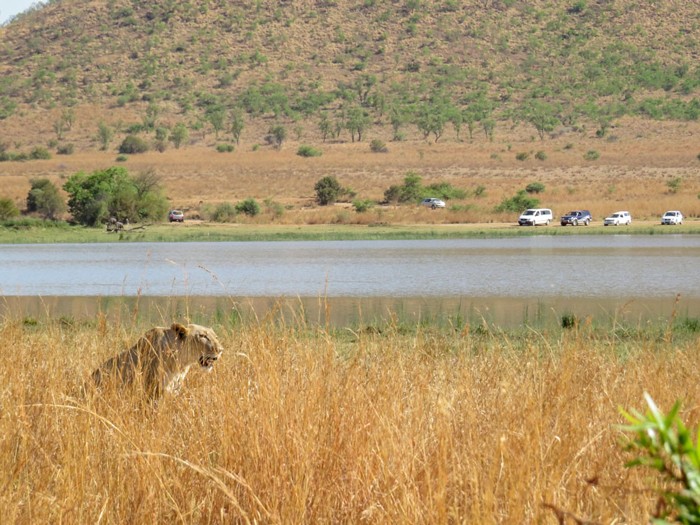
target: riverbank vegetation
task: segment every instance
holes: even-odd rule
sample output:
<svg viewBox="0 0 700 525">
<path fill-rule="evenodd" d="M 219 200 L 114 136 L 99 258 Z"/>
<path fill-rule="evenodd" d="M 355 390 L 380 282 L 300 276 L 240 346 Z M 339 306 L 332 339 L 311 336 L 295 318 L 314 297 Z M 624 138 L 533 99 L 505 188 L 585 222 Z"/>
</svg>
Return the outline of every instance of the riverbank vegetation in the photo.
<svg viewBox="0 0 700 525">
<path fill-rule="evenodd" d="M 180 395 L 166 398 L 156 409 L 140 410 L 129 396 L 81 397 L 78 389 L 97 363 L 129 346 L 146 328 L 137 309 L 117 320 L 101 313 L 89 320 L 17 318 L 7 315 L 0 324 L 0 336 L 11 356 L 0 369 L 0 434 L 0 511 L 7 522 L 209 522 L 317 523 L 322 522 L 421 523 L 564 523 L 575 518 L 585 523 L 647 523 L 655 507 L 655 483 L 646 471 L 624 467 L 630 457 L 620 444 L 624 420 L 618 408 L 644 409 L 644 391 L 664 410 L 683 400 L 682 419 L 697 423 L 700 389 L 694 364 L 700 337 L 697 320 L 678 318 L 674 311 L 667 322 L 630 326 L 611 321 L 612 326 L 563 315 L 559 325 L 503 330 L 481 323 L 408 324 L 391 315 L 383 322 L 344 329 L 308 324 L 301 315 L 293 320 L 274 311 L 255 321 L 199 315 L 193 321 L 213 326 L 227 350 L 211 375 L 192 370 Z"/>
<path fill-rule="evenodd" d="M 103 227 L 93 228 L 71 225 L 67 223 L 24 218 L 0 222 L 0 244 L 135 242 L 219 242 L 321 240 L 413 240 L 429 239 L 494 238 L 540 235 L 558 236 L 567 235 L 603 235 L 626 234 L 639 235 L 688 234 L 700 234 L 700 222 L 686 222 L 680 226 L 661 226 L 659 222 L 639 221 L 628 227 L 608 227 L 600 226 L 562 227 L 558 225 L 533 228 L 504 223 L 472 224 L 331 224 L 297 225 L 263 224 L 246 223 L 226 224 L 197 221 L 171 224 L 162 223 L 126 225 L 122 231 L 108 231 Z"/>
</svg>

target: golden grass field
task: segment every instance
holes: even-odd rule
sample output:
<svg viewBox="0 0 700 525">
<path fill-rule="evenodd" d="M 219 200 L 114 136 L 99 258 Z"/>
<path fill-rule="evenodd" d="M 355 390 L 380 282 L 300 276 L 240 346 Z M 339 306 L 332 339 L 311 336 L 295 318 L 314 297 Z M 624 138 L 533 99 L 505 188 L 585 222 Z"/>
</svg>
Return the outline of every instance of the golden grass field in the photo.
<svg viewBox="0 0 700 525">
<path fill-rule="evenodd" d="M 525 126 L 504 130 L 490 143 L 477 133 L 473 141 L 459 141 L 448 133 L 439 143 L 429 143 L 414 137 L 404 142 L 387 142 L 388 153 L 371 153 L 368 142 L 321 144 L 314 135 L 308 138 L 324 152 L 320 158 L 302 158 L 295 153 L 305 139 L 287 141 L 280 151 L 264 146 L 254 152 L 254 143 L 243 141 L 234 153 L 218 153 L 213 146 L 217 143 L 213 136 L 194 138 L 188 147 L 132 156 L 123 164 L 133 174 L 152 170 L 159 178 L 173 207 L 185 209 L 189 218 L 196 218 L 205 206 L 253 198 L 262 203 L 266 198 L 287 208 L 281 217 L 264 212 L 252 222 L 275 222 L 284 224 L 371 223 L 466 223 L 515 222 L 518 214 L 493 212 L 494 207 L 532 182 L 542 182 L 547 190 L 538 196 L 542 206 L 552 208 L 557 216 L 573 209 L 589 209 L 597 220 L 619 209 L 628 209 L 637 220 L 657 220 L 666 209 L 681 209 L 688 219 L 700 216 L 700 146 L 697 141 L 699 123 L 676 123 L 625 119 L 609 133 L 615 140 L 596 138 L 592 132 L 573 133 L 542 141 L 533 138 L 533 131 Z M 314 204 L 314 185 L 321 177 L 332 175 L 356 193 L 356 198 L 380 201 L 389 185 L 400 184 L 411 170 L 421 176 L 425 185 L 443 181 L 470 192 L 483 185 L 485 195 L 448 203 L 460 207 L 447 213 L 407 206 L 396 208 L 377 207 L 365 213 L 355 213 L 349 203 L 324 208 Z M 22 209 L 33 177 L 48 177 L 61 187 L 66 178 L 79 171 L 89 172 L 116 164 L 116 151 L 99 152 L 89 136 L 75 138 L 79 146 L 73 155 L 54 155 L 51 160 L 0 163 L 0 196 L 13 198 Z M 666 183 L 679 177 L 682 181 L 679 191 L 672 193 Z M 595 161 L 583 160 L 588 150 L 598 151 L 601 157 Z M 98 118 L 83 108 L 77 119 Z M 527 161 L 517 161 L 516 153 L 531 153 Z M 547 158 L 541 162 L 533 157 L 536 152 L 544 151 Z M 49 134 L 51 119 L 48 115 L 44 124 Z M 39 122 L 27 127 L 42 132 Z M 78 129 L 86 129 L 84 122 Z"/>
<path fill-rule="evenodd" d="M 666 410 L 677 398 L 683 401 L 682 417 L 692 425 L 700 416 L 700 391 L 695 364 L 699 340 L 697 334 L 678 338 L 666 328 L 635 335 L 598 330 L 585 321 L 575 329 L 509 333 L 466 326 L 456 332 L 418 326 L 406 331 L 389 322 L 384 330 L 333 332 L 323 328 L 268 318 L 233 326 L 215 326 L 226 351 L 211 375 L 191 370 L 180 395 L 166 397 L 155 409 L 141 408 L 135 397 L 123 394 L 92 398 L 80 397 L 80 385 L 101 361 L 131 345 L 145 328 L 129 322 L 109 323 L 100 315 L 89 325 L 45 321 L 36 325 L 7 318 L 0 325 L 6 357 L 0 371 L 0 515 L 3 523 L 362 523 L 393 524 L 438 523 L 607 523 L 646 523 L 656 504 L 654 476 L 649 471 L 625 469 L 619 408 L 644 410 L 642 393 L 647 391 Z"/>
</svg>

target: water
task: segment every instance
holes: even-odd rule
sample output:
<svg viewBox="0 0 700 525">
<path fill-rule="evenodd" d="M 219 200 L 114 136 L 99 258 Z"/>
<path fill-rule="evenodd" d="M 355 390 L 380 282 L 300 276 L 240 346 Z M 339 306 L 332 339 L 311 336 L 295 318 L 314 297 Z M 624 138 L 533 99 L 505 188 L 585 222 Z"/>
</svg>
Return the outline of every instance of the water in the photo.
<svg viewBox="0 0 700 525">
<path fill-rule="evenodd" d="M 700 299 L 700 236 L 684 235 L 638 236 L 627 235 L 583 236 L 577 235 L 487 239 L 396 241 L 153 243 L 0 245 L 0 296 L 140 296 L 334 297 L 549 298 L 669 298 L 677 294 Z"/>
</svg>

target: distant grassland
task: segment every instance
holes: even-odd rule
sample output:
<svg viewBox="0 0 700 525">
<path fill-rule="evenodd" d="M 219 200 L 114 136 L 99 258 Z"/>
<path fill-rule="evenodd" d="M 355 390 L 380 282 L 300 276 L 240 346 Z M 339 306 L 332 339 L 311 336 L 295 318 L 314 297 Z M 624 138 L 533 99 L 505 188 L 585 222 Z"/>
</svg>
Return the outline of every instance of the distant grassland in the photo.
<svg viewBox="0 0 700 525">
<path fill-rule="evenodd" d="M 625 469 L 627 456 L 622 452 L 619 407 L 641 409 L 645 390 L 665 409 L 680 398 L 685 408 L 681 416 L 693 427 L 700 417 L 700 386 L 694 366 L 700 337 L 695 324 L 677 325 L 671 312 L 669 322 L 650 326 L 616 326 L 602 330 L 587 322 L 561 328 L 501 330 L 483 325 L 440 326 L 402 323 L 390 318 L 382 325 L 333 330 L 269 316 L 257 321 L 221 321 L 203 316 L 196 321 L 214 326 L 226 350 L 211 375 L 192 370 L 180 395 L 166 398 L 155 410 L 138 410 L 131 395 L 82 398 L 78 387 L 101 361 L 129 346 L 146 328 L 136 316 L 109 323 L 103 313 L 84 323 L 68 318 L 39 321 L 8 316 L 0 322 L 0 337 L 11 356 L 0 369 L 0 513 L 8 523 L 53 523 L 68 520 L 81 523 L 339 523 L 556 523 L 559 512 L 589 523 L 647 523 L 655 504 L 648 471 Z"/>
</svg>

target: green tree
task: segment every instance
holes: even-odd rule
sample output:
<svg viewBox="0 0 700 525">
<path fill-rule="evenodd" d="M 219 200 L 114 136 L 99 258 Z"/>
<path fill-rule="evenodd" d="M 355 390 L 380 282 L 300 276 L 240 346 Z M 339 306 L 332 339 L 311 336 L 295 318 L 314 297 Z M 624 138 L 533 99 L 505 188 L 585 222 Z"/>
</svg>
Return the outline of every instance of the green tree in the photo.
<svg viewBox="0 0 700 525">
<path fill-rule="evenodd" d="M 76 222 L 93 227 L 112 217 L 134 221 L 162 219 L 167 211 L 168 203 L 153 174 L 144 174 L 137 178 L 132 178 L 124 167 L 113 167 L 88 174 L 80 172 L 70 176 L 62 188 L 69 194 L 68 207 Z"/>
<path fill-rule="evenodd" d="M 360 107 L 355 106 L 349 109 L 346 114 L 345 121 L 345 127 L 350 133 L 352 142 L 355 142 L 356 136 L 358 141 L 362 141 L 362 135 L 369 126 L 371 121 L 367 111 Z"/>
<path fill-rule="evenodd" d="M 245 126 L 245 122 L 244 118 L 243 111 L 238 108 L 231 113 L 230 131 L 236 144 L 239 144 L 242 132 Z"/>
<path fill-rule="evenodd" d="M 281 125 L 275 125 L 269 129 L 268 142 L 272 144 L 276 149 L 280 149 L 283 143 L 287 137 L 287 131 L 285 127 Z"/>
<path fill-rule="evenodd" d="M 173 143 L 177 150 L 183 143 L 187 141 L 189 137 L 189 133 L 186 126 L 182 123 L 177 123 L 173 128 L 170 134 L 170 139 Z"/>
<path fill-rule="evenodd" d="M 343 192 L 343 188 L 334 176 L 326 176 L 321 179 L 315 184 L 316 200 L 321 205 L 327 205 L 335 203 Z"/>
<path fill-rule="evenodd" d="M 27 211 L 37 213 L 46 219 L 54 220 L 61 213 L 65 211 L 66 207 L 65 203 L 59 192 L 58 188 L 48 179 L 44 178 L 30 179 L 31 188 L 28 193 L 27 200 Z"/>
<path fill-rule="evenodd" d="M 19 215 L 19 211 L 13 200 L 9 198 L 0 198 L 0 220 L 5 220 L 10 219 Z"/>
<path fill-rule="evenodd" d="M 101 120 L 98 124 L 98 139 L 101 146 L 101 150 L 106 151 L 114 136 L 114 132 L 112 128 L 107 125 Z"/>
<path fill-rule="evenodd" d="M 534 126 L 541 140 L 544 140 L 546 134 L 552 131 L 560 122 L 558 115 L 562 109 L 555 105 L 539 99 L 530 99 L 525 104 L 522 110 L 522 119 Z"/>
</svg>

